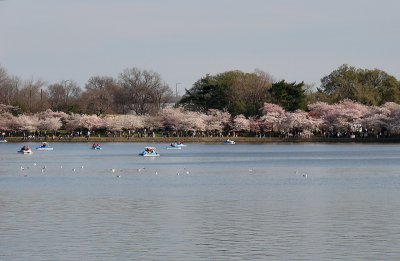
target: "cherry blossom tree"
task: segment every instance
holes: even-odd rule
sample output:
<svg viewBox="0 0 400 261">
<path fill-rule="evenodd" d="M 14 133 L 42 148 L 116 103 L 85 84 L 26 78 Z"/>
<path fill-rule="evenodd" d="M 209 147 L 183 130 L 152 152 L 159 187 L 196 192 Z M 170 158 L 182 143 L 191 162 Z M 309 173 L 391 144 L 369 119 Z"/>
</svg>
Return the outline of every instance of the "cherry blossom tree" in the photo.
<svg viewBox="0 0 400 261">
<path fill-rule="evenodd" d="M 326 103 L 322 102 L 318 102 L 314 104 L 310 104 L 308 107 L 310 116 L 317 119 L 320 118 L 322 121 L 321 127 L 331 132 L 352 132 L 356 131 L 361 124 L 363 117 L 368 114 L 369 110 L 368 106 L 363 105 L 359 103 L 349 100 L 345 100 L 337 104 L 330 105 Z"/>
<path fill-rule="evenodd" d="M 399 134 L 400 132 L 400 105 L 392 102 L 388 102 L 381 106 L 383 108 L 389 111 L 388 119 L 387 123 L 387 127 L 389 131 L 393 134 Z"/>
<path fill-rule="evenodd" d="M 47 110 L 37 113 L 36 116 L 40 119 L 55 118 L 59 118 L 61 120 L 65 120 L 69 118 L 71 116 L 61 111 L 52 111 L 51 109 L 47 109 Z"/>
<path fill-rule="evenodd" d="M 284 118 L 286 113 L 284 109 L 280 106 L 275 104 L 269 103 L 264 103 L 262 110 L 263 115 L 260 119 L 260 123 L 259 124 L 260 128 L 264 131 L 273 132 L 277 131 L 277 127 L 281 124 L 282 119 Z"/>
<path fill-rule="evenodd" d="M 256 133 L 260 133 L 261 131 L 262 122 L 261 120 L 254 117 L 250 117 L 252 118 L 249 118 L 250 130 L 251 132 Z"/>
<path fill-rule="evenodd" d="M 69 130 L 81 129 L 82 128 L 89 130 L 89 131 L 104 127 L 105 127 L 105 123 L 104 120 L 96 115 L 88 115 L 72 114 L 70 118 L 66 120 L 66 129 Z"/>
<path fill-rule="evenodd" d="M 10 113 L 1 113 L 0 116 L 0 130 L 5 131 L 11 131 L 16 130 L 17 126 L 17 122 L 16 117 L 15 117 Z"/>
<path fill-rule="evenodd" d="M 234 132 L 250 131 L 250 123 L 249 119 L 248 119 L 243 115 L 238 115 L 233 119 L 231 127 Z M 236 134 L 235 135 L 236 137 Z"/>
<path fill-rule="evenodd" d="M 160 114 L 155 114 L 157 115 L 147 115 L 143 116 L 143 118 L 144 126 L 150 130 L 155 130 L 160 129 L 163 127 L 162 120 Z"/>
<path fill-rule="evenodd" d="M 61 118 L 55 117 L 54 118 L 50 118 L 40 119 L 38 123 L 38 128 L 41 130 L 51 130 L 55 131 L 61 129 L 62 125 Z"/>
<path fill-rule="evenodd" d="M 184 119 L 185 115 L 184 110 L 181 108 L 170 108 L 166 109 L 163 109 L 160 114 L 161 118 L 161 120 L 165 129 L 170 130 L 178 131 L 183 124 L 182 121 Z"/>
<path fill-rule="evenodd" d="M 224 112 L 216 109 L 211 109 L 207 111 L 207 112 L 203 117 L 205 126 L 205 130 L 210 133 L 217 132 L 219 136 L 220 135 L 222 134 L 223 130 L 229 126 L 231 116 L 228 112 Z"/>
<path fill-rule="evenodd" d="M 37 130 L 38 128 L 38 123 L 39 121 L 37 117 L 36 116 L 22 115 L 21 115 L 16 118 L 15 119 L 15 130 L 20 131 L 27 131 L 32 132 Z"/>
<path fill-rule="evenodd" d="M 288 112 L 282 120 L 278 127 L 280 131 L 286 133 L 291 133 L 295 136 L 312 136 L 314 131 L 318 131 L 320 122 L 319 120 L 311 117 L 305 112 L 301 110 L 298 110 L 294 112 Z"/>
</svg>

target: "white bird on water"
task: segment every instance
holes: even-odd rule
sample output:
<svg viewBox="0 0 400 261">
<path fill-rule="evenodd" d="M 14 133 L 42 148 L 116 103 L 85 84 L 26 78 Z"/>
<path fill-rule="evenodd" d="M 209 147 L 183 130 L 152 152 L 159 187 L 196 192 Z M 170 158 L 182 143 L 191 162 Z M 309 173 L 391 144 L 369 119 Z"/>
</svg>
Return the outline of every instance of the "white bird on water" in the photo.
<svg viewBox="0 0 400 261">
<path fill-rule="evenodd" d="M 305 178 L 309 177 L 308 176 L 307 173 L 299 173 L 296 169 L 295 173 L 296 175 L 300 175 Z"/>
<path fill-rule="evenodd" d="M 112 168 L 111 171 L 112 172 L 114 173 L 116 171 L 115 168 Z"/>
<path fill-rule="evenodd" d="M 71 170 L 74 172 L 77 170 L 74 168 Z"/>
<path fill-rule="evenodd" d="M 22 165 L 20 168 L 21 170 L 25 170 L 25 169 Z"/>
</svg>

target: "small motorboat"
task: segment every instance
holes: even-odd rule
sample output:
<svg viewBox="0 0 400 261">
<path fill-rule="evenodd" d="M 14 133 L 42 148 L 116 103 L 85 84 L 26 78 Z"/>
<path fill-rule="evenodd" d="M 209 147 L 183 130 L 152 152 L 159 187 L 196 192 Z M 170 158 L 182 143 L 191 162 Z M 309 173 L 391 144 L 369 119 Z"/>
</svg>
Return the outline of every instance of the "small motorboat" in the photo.
<svg viewBox="0 0 400 261">
<path fill-rule="evenodd" d="M 30 146 L 25 146 L 27 145 L 23 146 L 19 151 L 17 151 L 18 153 L 27 154 L 32 154 L 32 150 L 28 147 Z"/>
<path fill-rule="evenodd" d="M 2 138 L 0 138 L 0 143 L 7 143 L 7 140 Z"/>
<path fill-rule="evenodd" d="M 47 151 L 53 150 L 54 149 L 47 144 L 49 143 L 43 142 L 43 144 L 41 146 L 36 148 L 36 150 Z"/>
<path fill-rule="evenodd" d="M 100 150 L 103 148 L 98 144 L 93 144 L 91 148 L 91 149 L 96 150 Z"/>
<path fill-rule="evenodd" d="M 160 156 L 160 154 L 156 152 L 156 148 L 154 147 L 145 147 L 143 151 L 138 155 L 143 156 L 152 157 L 156 157 Z"/>
<path fill-rule="evenodd" d="M 168 146 L 164 148 L 168 149 L 179 150 L 183 147 L 181 146 L 180 146 L 176 143 L 172 143 Z"/>
<path fill-rule="evenodd" d="M 228 139 L 223 143 L 226 144 L 231 145 L 235 144 L 235 141 Z"/>
</svg>

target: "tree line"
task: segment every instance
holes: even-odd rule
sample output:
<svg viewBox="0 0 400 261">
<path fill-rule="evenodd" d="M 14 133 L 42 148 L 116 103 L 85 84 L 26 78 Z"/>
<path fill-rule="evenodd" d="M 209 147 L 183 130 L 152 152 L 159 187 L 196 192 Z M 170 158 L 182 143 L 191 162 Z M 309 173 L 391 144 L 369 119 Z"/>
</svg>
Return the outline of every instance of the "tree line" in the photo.
<svg viewBox="0 0 400 261">
<path fill-rule="evenodd" d="M 268 137 L 272 136 L 287 137 L 346 137 L 350 138 L 361 137 L 391 137 L 400 135 L 400 105 L 392 102 L 388 102 L 380 106 L 370 106 L 344 99 L 341 103 L 329 104 L 322 102 L 308 104 L 307 111 L 299 110 L 292 112 L 286 110 L 279 105 L 265 102 L 261 108 L 261 117 L 246 117 L 242 114 L 235 116 L 221 110 L 211 109 L 205 112 L 185 110 L 181 107 L 177 108 L 164 108 L 156 115 L 119 114 L 115 115 L 102 115 L 70 114 L 48 110 L 29 115 L 23 114 L 15 116 L 10 113 L 12 106 L 0 105 L 0 130 L 11 136 L 29 133 L 41 133 L 47 135 L 58 135 L 62 132 L 69 136 L 94 134 L 99 135 L 118 135 L 131 136 L 137 133 L 144 135 L 150 135 L 162 134 L 168 136 L 183 137 L 198 137 L 247 136 Z"/>
<path fill-rule="evenodd" d="M 123 114 L 134 113 L 140 115 L 157 113 L 165 104 L 170 103 L 173 98 L 173 92 L 163 80 L 159 74 L 153 71 L 139 69 L 134 67 L 125 69 L 116 79 L 108 76 L 96 76 L 90 77 L 83 90 L 74 80 L 64 80 L 60 82 L 48 84 L 44 81 L 40 80 L 23 80 L 16 76 L 9 75 L 6 69 L 0 67 L 0 104 L 14 106 L 20 109 L 20 113 L 36 113 L 49 109 L 53 111 L 62 111 L 68 113 L 80 113 L 101 115 L 104 114 Z"/>
<path fill-rule="evenodd" d="M 400 103 L 400 82 L 393 76 L 379 69 L 362 69 L 347 65 L 343 65 L 328 74 L 322 77 L 320 86 L 315 88 L 302 82 L 288 82 L 284 80 L 276 80 L 269 74 L 260 70 L 248 73 L 237 70 L 224 72 L 214 75 L 206 75 L 195 82 L 191 88 L 185 90 L 185 94 L 178 100 L 173 95 L 172 89 L 165 83 L 157 72 L 139 69 L 135 67 L 126 69 L 115 78 L 108 76 L 96 76 L 90 77 L 83 89 L 73 80 L 66 80 L 49 84 L 41 80 L 23 80 L 16 76 L 10 75 L 5 68 L 0 67 L 0 104 L 15 106 L 20 111 L 14 113 L 37 113 L 48 109 L 70 113 L 93 114 L 99 115 L 118 114 L 155 115 L 162 109 L 172 104 L 191 111 L 206 112 L 211 109 L 227 112 L 232 116 L 243 115 L 247 117 L 262 117 L 262 108 L 264 103 L 272 103 L 280 106 L 287 111 L 308 110 L 308 105 L 317 102 L 332 104 L 348 99 L 369 106 L 379 106 L 389 102 Z"/>
</svg>

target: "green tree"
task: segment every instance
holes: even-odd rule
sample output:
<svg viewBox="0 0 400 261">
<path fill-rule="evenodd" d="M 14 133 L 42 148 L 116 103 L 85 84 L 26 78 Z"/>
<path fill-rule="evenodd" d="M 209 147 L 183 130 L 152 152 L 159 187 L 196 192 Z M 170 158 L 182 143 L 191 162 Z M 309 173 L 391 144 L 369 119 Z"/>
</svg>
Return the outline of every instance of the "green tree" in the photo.
<svg viewBox="0 0 400 261">
<path fill-rule="evenodd" d="M 260 112 L 259 110 L 268 99 L 269 95 L 268 91 L 272 83 L 272 77 L 261 71 L 256 71 L 253 73 L 245 73 L 241 71 L 229 71 L 215 75 L 209 75 L 197 81 L 190 90 L 186 90 L 185 94 L 180 101 L 179 104 L 190 110 L 206 112 L 210 109 L 216 109 L 228 112 L 234 116 L 242 114 L 248 116 L 258 115 Z"/>
<path fill-rule="evenodd" d="M 181 105 L 187 109 L 197 111 L 207 112 L 210 109 L 216 109 L 224 111 L 228 110 L 230 106 L 229 92 L 234 80 L 241 72 L 237 71 L 231 71 L 223 73 L 214 76 L 210 75 L 207 75 L 194 83 L 193 87 L 185 93 L 179 103 Z"/>
<path fill-rule="evenodd" d="M 288 111 L 294 111 L 298 109 L 306 110 L 306 97 L 304 88 L 304 82 L 298 83 L 296 85 L 296 82 L 290 83 L 285 82 L 285 80 L 283 80 L 272 84 L 270 91 L 271 99 L 272 103 L 278 104 L 283 108 Z"/>
<path fill-rule="evenodd" d="M 342 65 L 340 67 L 321 79 L 321 86 L 319 90 L 329 97 L 330 102 L 334 103 L 339 102 L 345 99 L 349 99 L 368 105 L 379 105 L 389 101 L 398 102 L 400 101 L 400 88 L 399 83 L 396 78 L 378 69 L 371 70 L 365 69 L 359 69 L 352 66 Z"/>
<path fill-rule="evenodd" d="M 266 101 L 270 100 L 269 90 L 271 87 L 273 82 L 272 77 L 268 74 L 257 69 L 254 73 L 244 73 L 237 75 L 230 89 L 230 95 L 231 105 L 228 109 L 232 115 L 238 115 L 242 114 L 248 117 L 253 116 L 260 115 L 261 113 L 260 109 Z"/>
</svg>

